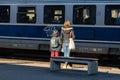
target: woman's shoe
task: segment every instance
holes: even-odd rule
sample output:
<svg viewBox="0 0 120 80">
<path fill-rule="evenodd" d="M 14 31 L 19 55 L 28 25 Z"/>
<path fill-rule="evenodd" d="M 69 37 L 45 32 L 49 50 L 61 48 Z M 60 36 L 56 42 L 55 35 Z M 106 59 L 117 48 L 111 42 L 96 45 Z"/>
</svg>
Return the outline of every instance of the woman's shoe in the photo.
<svg viewBox="0 0 120 80">
<path fill-rule="evenodd" d="M 72 69 L 72 66 L 68 65 L 67 64 L 67 69 Z"/>
<path fill-rule="evenodd" d="M 65 64 L 64 63 L 63 68 L 67 68 L 67 65 Z"/>
</svg>

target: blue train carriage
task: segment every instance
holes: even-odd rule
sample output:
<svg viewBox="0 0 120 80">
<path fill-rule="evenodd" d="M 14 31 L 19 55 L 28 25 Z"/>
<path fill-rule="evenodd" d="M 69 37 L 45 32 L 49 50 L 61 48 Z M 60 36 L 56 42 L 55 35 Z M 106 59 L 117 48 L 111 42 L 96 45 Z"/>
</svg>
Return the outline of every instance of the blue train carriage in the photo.
<svg viewBox="0 0 120 80">
<path fill-rule="evenodd" d="M 120 55 L 120 4 L 120 0 L 67 0 L 17 0 L 1 0 L 0 3 L 0 47 L 3 48 L 9 48 L 24 49 L 43 50 L 47 50 L 49 49 L 49 45 L 50 35 L 52 31 L 52 30 L 57 29 L 60 31 L 61 27 L 63 24 L 65 20 L 70 20 L 72 28 L 73 27 L 74 27 L 75 35 L 75 42 L 76 48 L 75 52 L 90 53 L 101 54 L 105 54 Z"/>
</svg>

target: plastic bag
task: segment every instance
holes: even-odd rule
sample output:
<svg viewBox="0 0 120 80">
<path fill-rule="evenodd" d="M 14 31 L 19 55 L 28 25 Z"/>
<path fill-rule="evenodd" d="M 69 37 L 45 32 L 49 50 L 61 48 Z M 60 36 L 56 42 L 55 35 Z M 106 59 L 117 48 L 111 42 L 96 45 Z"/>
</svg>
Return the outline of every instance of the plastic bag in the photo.
<svg viewBox="0 0 120 80">
<path fill-rule="evenodd" d="M 68 39 L 70 40 L 69 45 L 69 49 L 71 50 L 75 50 L 75 44 L 73 38 Z"/>
<path fill-rule="evenodd" d="M 61 48 L 61 52 L 64 52 L 63 48 Z"/>
</svg>

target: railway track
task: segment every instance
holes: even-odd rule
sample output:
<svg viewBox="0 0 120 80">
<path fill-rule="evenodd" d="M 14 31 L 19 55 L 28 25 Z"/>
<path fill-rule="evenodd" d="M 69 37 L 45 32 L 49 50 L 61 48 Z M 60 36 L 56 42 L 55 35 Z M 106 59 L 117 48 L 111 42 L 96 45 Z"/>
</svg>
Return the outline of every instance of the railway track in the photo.
<svg viewBox="0 0 120 80">
<path fill-rule="evenodd" d="M 50 52 L 48 51 L 43 51 L 29 50 L 25 50 L 11 49 L 1 49 L 0 52 L 0 57 L 2 58 L 17 59 L 27 60 L 40 61 L 44 61 L 48 62 L 50 58 Z M 110 56 L 101 55 L 97 55 L 91 54 L 91 56 L 88 56 L 88 54 L 82 54 L 82 53 L 78 55 L 77 53 L 71 53 L 72 55 L 71 56 L 77 57 L 81 56 L 79 57 L 92 57 L 100 59 L 99 60 L 99 65 L 102 66 L 106 66 L 119 67 L 120 69 L 120 58 L 117 57 L 119 56 L 112 56 L 108 55 Z M 63 53 L 60 53 L 61 56 L 63 56 Z M 73 55 L 74 54 L 76 55 Z"/>
<path fill-rule="evenodd" d="M 49 52 L 43 51 L 30 50 L 26 50 L 12 49 L 4 49 L 0 50 L 0 57 L 3 58 L 10 58 L 21 59 L 25 59 L 28 60 L 26 59 L 31 60 L 39 60 L 48 61 L 49 59 Z"/>
</svg>

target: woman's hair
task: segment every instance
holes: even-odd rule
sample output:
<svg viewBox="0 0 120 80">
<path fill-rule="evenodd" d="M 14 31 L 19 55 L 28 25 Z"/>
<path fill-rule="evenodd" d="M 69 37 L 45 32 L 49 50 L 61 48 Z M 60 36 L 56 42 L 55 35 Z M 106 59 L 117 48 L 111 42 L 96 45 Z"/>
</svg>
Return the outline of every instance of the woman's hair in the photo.
<svg viewBox="0 0 120 80">
<path fill-rule="evenodd" d="M 71 26 L 70 25 L 70 21 L 68 20 L 64 22 L 64 26 L 67 27 Z"/>
</svg>

